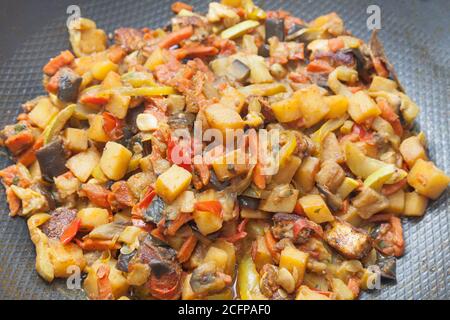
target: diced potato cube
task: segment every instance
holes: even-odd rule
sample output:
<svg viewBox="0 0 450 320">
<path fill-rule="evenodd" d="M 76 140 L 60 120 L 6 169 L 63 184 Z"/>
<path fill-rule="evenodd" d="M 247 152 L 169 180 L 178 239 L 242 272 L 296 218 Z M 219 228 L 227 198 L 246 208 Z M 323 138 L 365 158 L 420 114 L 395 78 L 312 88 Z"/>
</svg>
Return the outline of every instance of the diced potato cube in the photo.
<svg viewBox="0 0 450 320">
<path fill-rule="evenodd" d="M 316 223 L 320 224 L 326 222 L 333 221 L 334 218 L 322 197 L 318 195 L 307 195 L 299 199 L 299 202 L 308 218 Z"/>
<path fill-rule="evenodd" d="M 391 195 L 387 196 L 389 203 L 389 205 L 387 209 L 385 209 L 385 212 L 396 214 L 401 214 L 404 212 L 405 202 L 405 192 L 402 190 L 398 190 L 398 191 L 394 193 Z"/>
<path fill-rule="evenodd" d="M 98 226 L 103 225 L 109 223 L 109 213 L 107 209 L 99 208 L 85 208 L 78 211 L 77 216 L 81 221 L 80 228 L 87 230 L 91 230 Z"/>
<path fill-rule="evenodd" d="M 127 226 L 121 233 L 118 240 L 125 243 L 129 245 L 133 245 L 137 239 L 140 234 L 142 233 L 142 229 L 139 228 L 134 226 Z"/>
<path fill-rule="evenodd" d="M 234 271 L 235 271 L 236 259 L 236 249 L 234 245 L 234 244 L 222 239 L 220 239 L 215 241 L 211 246 L 222 250 L 226 253 L 227 257 L 227 261 L 225 267 L 224 272 L 229 275 L 233 275 Z"/>
<path fill-rule="evenodd" d="M 324 98 L 329 107 L 329 111 L 326 116 L 326 119 L 333 119 L 338 118 L 342 116 L 347 112 L 349 103 L 348 98 L 344 96 L 340 95 L 336 95 L 332 96 L 328 96 Z"/>
<path fill-rule="evenodd" d="M 161 48 L 156 48 L 149 57 L 144 65 L 144 67 L 148 68 L 150 71 L 154 71 L 156 67 L 160 65 L 165 63 L 164 55 Z"/>
<path fill-rule="evenodd" d="M 28 115 L 30 120 L 41 129 L 45 129 L 45 128 L 50 121 L 59 111 L 51 102 L 49 98 L 44 98 L 39 100 L 39 101 L 36 105 Z"/>
<path fill-rule="evenodd" d="M 302 162 L 302 161 L 299 157 L 295 156 L 291 156 L 280 168 L 278 172 L 275 176 L 273 176 L 271 181 L 274 185 L 289 184 L 300 166 Z"/>
<path fill-rule="evenodd" d="M 101 85 L 103 89 L 111 89 L 115 88 L 122 87 L 123 83 L 122 85 L 121 76 L 116 72 L 112 71 L 108 73 L 102 82 Z"/>
<path fill-rule="evenodd" d="M 69 267 L 72 266 L 76 266 L 83 270 L 86 264 L 82 249 L 73 243 L 69 243 L 64 245 L 58 240 L 53 239 L 49 239 L 49 249 L 50 258 L 54 268 L 54 273 L 55 277 L 60 277 L 65 278 L 71 275 Z"/>
<path fill-rule="evenodd" d="M 109 141 L 105 146 L 102 156 L 100 160 L 100 166 L 105 175 L 110 179 L 115 180 L 120 180 L 126 174 L 130 160 L 131 160 L 132 154 L 129 150 L 120 144 L 115 142 Z"/>
<path fill-rule="evenodd" d="M 288 99 L 287 99 L 276 102 L 271 105 L 271 108 L 275 116 L 278 121 L 283 123 L 287 122 L 291 122 L 301 118 L 302 114 L 299 101 L 293 97 Z"/>
<path fill-rule="evenodd" d="M 230 152 L 220 157 L 215 158 L 212 162 L 212 166 L 217 177 L 220 181 L 224 181 L 243 173 L 247 171 L 249 167 L 245 164 L 246 162 L 246 154 L 241 149 L 237 149 Z"/>
<path fill-rule="evenodd" d="M 265 264 L 271 264 L 272 262 L 272 257 L 266 245 L 265 240 L 263 236 L 259 236 L 256 240 L 256 246 L 254 260 L 256 267 L 256 268 L 259 272 L 262 268 Z"/>
<path fill-rule="evenodd" d="M 300 110 L 302 115 L 303 123 L 306 128 L 310 128 L 322 120 L 328 113 L 330 109 L 329 106 L 320 92 L 318 86 L 312 86 L 307 89 L 302 90 L 298 91 L 294 94 L 295 98 L 299 101 L 300 105 Z"/>
<path fill-rule="evenodd" d="M 105 107 L 106 111 L 110 112 L 111 113 L 119 119 L 123 119 L 126 117 L 129 106 L 131 99 L 131 97 L 115 93 L 112 93 L 108 102 Z"/>
<path fill-rule="evenodd" d="M 267 199 L 262 199 L 258 209 L 263 211 L 272 212 L 291 213 L 293 212 L 299 195 L 299 190 L 291 189 L 292 194 L 287 197 L 282 198 L 278 196 L 278 192 L 272 192 Z"/>
<path fill-rule="evenodd" d="M 214 247 L 210 247 L 208 250 L 204 259 L 204 262 L 213 262 L 216 266 L 219 271 L 224 272 L 227 266 L 228 258 L 227 254 L 224 250 Z"/>
<path fill-rule="evenodd" d="M 92 148 L 88 150 L 77 154 L 69 159 L 66 163 L 66 167 L 82 182 L 86 182 L 90 176 L 94 169 L 100 161 L 100 155 L 96 149 Z"/>
<path fill-rule="evenodd" d="M 354 121 L 359 124 L 365 121 L 370 118 L 379 116 L 381 113 L 381 111 L 377 105 L 369 95 L 363 91 L 358 91 L 350 97 L 349 103 L 348 112 Z"/>
<path fill-rule="evenodd" d="M 201 211 L 196 210 L 193 215 L 195 221 L 198 228 L 201 233 L 202 234 L 206 236 L 207 235 L 217 231 L 221 229 L 222 227 L 223 220 L 221 216 L 213 212 Z"/>
<path fill-rule="evenodd" d="M 126 295 L 129 287 L 127 280 L 123 275 L 121 271 L 116 268 L 117 260 L 111 258 L 107 263 L 110 269 L 108 279 L 111 286 L 113 296 L 117 299 L 118 298 Z M 97 272 L 99 268 L 103 263 L 99 260 L 97 260 L 91 266 L 87 268 L 87 276 L 83 283 L 83 287 L 87 294 L 91 299 L 97 298 L 99 293 L 98 290 L 98 281 Z"/>
<path fill-rule="evenodd" d="M 423 216 L 427 207 L 428 203 L 428 199 L 425 197 L 421 195 L 416 192 L 405 193 L 404 209 L 403 213 L 405 216 L 412 217 L 418 217 Z"/>
<path fill-rule="evenodd" d="M 294 275 L 295 273 L 294 269 L 296 269 L 297 277 L 297 286 L 301 284 L 303 280 L 304 275 L 309 256 L 309 254 L 299 250 L 295 247 L 287 246 L 282 250 L 280 257 L 279 267 L 287 269 L 290 273 Z"/>
<path fill-rule="evenodd" d="M 311 191 L 314 187 L 315 183 L 315 175 L 319 172 L 320 168 L 320 159 L 313 157 L 308 157 L 303 159 L 302 163 L 297 171 L 294 176 L 294 180 L 297 186 L 303 193 L 307 193 Z"/>
<path fill-rule="evenodd" d="M 401 144 L 399 150 L 405 161 L 411 169 L 415 163 L 419 159 L 428 160 L 425 149 L 419 138 L 415 135 L 404 140 Z"/>
<path fill-rule="evenodd" d="M 236 111 L 231 108 L 226 107 L 220 104 L 215 104 L 208 106 L 205 110 L 205 115 L 210 126 L 216 129 L 220 129 L 224 135 L 227 129 L 232 129 L 230 130 L 239 129 L 244 129 L 244 122 L 241 117 Z"/>
<path fill-rule="evenodd" d="M 99 164 L 94 168 L 94 169 L 91 174 L 93 178 L 99 182 L 100 183 L 105 183 L 109 180 L 103 172 Z"/>
<path fill-rule="evenodd" d="M 354 179 L 347 177 L 345 177 L 343 182 L 339 188 L 337 190 L 336 194 L 342 199 L 346 199 L 351 192 L 352 192 L 360 185 L 358 181 Z"/>
<path fill-rule="evenodd" d="M 103 128 L 104 123 L 103 116 L 98 114 L 94 114 L 96 115 L 89 115 L 88 118 L 90 127 L 89 127 L 88 131 L 88 135 L 89 139 L 99 142 L 107 142 L 110 140 L 108 135 L 106 133 Z"/>
<path fill-rule="evenodd" d="M 107 75 L 110 71 L 117 71 L 118 67 L 117 65 L 112 62 L 108 60 L 104 60 L 94 64 L 91 70 L 92 74 L 96 80 L 104 80 Z"/>
<path fill-rule="evenodd" d="M 409 184 L 419 193 L 425 196 L 434 200 L 438 198 L 444 191 L 447 187 L 450 181 L 450 179 L 443 171 L 439 169 L 430 161 L 425 161 L 419 158 L 415 163 L 408 175 L 407 180 Z"/>
<path fill-rule="evenodd" d="M 358 227 L 362 224 L 363 220 L 359 214 L 357 209 L 354 207 L 350 205 L 346 213 L 340 216 L 341 219 L 346 222 L 350 223 L 352 226 L 357 227 Z"/>
<path fill-rule="evenodd" d="M 353 293 L 345 283 L 341 280 L 337 278 L 333 278 L 331 282 L 331 284 L 333 291 L 336 295 L 337 300 L 352 300 L 356 298 Z"/>
<path fill-rule="evenodd" d="M 324 295 L 312 290 L 308 287 L 304 285 L 303 285 L 299 287 L 296 297 L 296 300 L 329 300 L 331 299 Z"/>
<path fill-rule="evenodd" d="M 166 202 L 170 203 L 174 201 L 178 196 L 180 194 L 187 189 L 191 181 L 192 177 L 191 173 L 185 169 L 176 165 L 171 165 L 173 166 L 159 176 L 156 182 L 156 193 L 163 198 Z"/>
<path fill-rule="evenodd" d="M 65 143 L 66 147 L 71 150 L 77 152 L 79 152 L 87 150 L 88 146 L 88 135 L 86 130 L 79 129 L 75 128 L 67 128 L 64 133 Z"/>
</svg>

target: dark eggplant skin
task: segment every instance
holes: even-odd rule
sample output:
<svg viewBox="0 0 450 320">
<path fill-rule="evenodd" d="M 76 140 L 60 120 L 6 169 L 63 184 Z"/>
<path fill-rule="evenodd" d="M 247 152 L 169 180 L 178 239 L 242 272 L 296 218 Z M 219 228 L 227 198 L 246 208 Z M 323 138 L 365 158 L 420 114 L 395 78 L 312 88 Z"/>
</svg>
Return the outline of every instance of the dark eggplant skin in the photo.
<svg viewBox="0 0 450 320">
<path fill-rule="evenodd" d="M 245 196 L 238 196 L 238 201 L 239 205 L 242 209 L 242 207 L 248 208 L 253 210 L 257 210 L 258 209 L 260 200 L 258 199 Z"/>
<path fill-rule="evenodd" d="M 232 77 L 238 81 L 243 82 L 249 78 L 250 74 L 250 68 L 238 59 L 236 59 L 232 62 L 230 70 Z"/>
<path fill-rule="evenodd" d="M 147 222 L 159 223 L 161 220 L 163 216 L 163 212 L 165 208 L 165 203 L 159 196 L 155 196 L 148 208 L 145 210 L 144 215 L 144 220 Z"/>
<path fill-rule="evenodd" d="M 38 161 L 41 171 L 43 179 L 48 182 L 53 182 L 53 178 L 58 176 L 64 173 L 69 170 L 65 167 L 66 161 L 65 151 L 62 139 L 58 139 L 43 147 L 36 152 L 36 157 Z"/>
<path fill-rule="evenodd" d="M 119 253 L 117 264 L 116 266 L 118 270 L 125 272 L 129 272 L 129 264 L 132 259 L 136 254 L 137 251 L 135 250 L 128 254 Z"/>
<path fill-rule="evenodd" d="M 385 279 L 390 280 L 396 281 L 396 260 L 398 260 L 394 257 L 384 256 L 378 253 L 377 264 L 380 269 L 380 273 L 381 277 Z"/>
<path fill-rule="evenodd" d="M 138 115 L 144 112 L 145 107 L 143 106 L 145 105 L 141 105 L 134 108 L 129 109 L 125 120 L 127 125 L 132 133 L 136 135 L 139 131 L 136 124 L 136 120 Z"/>
<path fill-rule="evenodd" d="M 284 19 L 279 19 L 273 18 L 275 19 L 266 19 L 265 24 L 265 37 L 266 43 L 270 38 L 274 37 L 278 37 L 279 41 L 284 41 L 285 37 L 285 28 Z"/>
<path fill-rule="evenodd" d="M 58 86 L 58 90 L 57 95 L 58 99 L 64 102 L 76 102 L 78 95 L 79 88 L 83 79 L 70 69 L 68 68 L 64 68 L 59 71 Z"/>
<path fill-rule="evenodd" d="M 210 170 L 210 179 L 209 181 L 215 190 L 221 191 L 230 186 L 230 181 L 227 181 L 229 180 L 223 182 L 219 181 L 214 171 L 215 170 Z"/>
<path fill-rule="evenodd" d="M 270 52 L 269 45 L 265 44 L 261 45 L 258 49 L 258 55 L 266 58 L 270 56 Z"/>
</svg>

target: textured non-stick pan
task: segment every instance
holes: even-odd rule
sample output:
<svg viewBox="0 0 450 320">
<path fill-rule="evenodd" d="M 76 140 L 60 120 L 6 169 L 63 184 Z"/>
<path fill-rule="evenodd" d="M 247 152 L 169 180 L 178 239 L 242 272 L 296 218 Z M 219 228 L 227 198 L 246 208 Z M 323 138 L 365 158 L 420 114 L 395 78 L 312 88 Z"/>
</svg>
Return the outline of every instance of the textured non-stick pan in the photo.
<svg viewBox="0 0 450 320">
<path fill-rule="evenodd" d="M 448 15 L 450 4 L 448 0 L 397 1 L 385 0 L 324 0 L 256 1 L 267 9 L 285 9 L 307 20 L 330 11 L 337 11 L 344 19 L 348 28 L 356 35 L 367 40 L 369 36 L 366 21 L 368 17 L 367 9 L 370 4 L 377 4 L 381 10 L 381 38 L 407 92 L 422 108 L 417 126 L 427 134 L 430 158 L 450 174 L 450 107 L 449 102 L 450 80 L 450 26 Z M 21 103 L 43 93 L 41 68 L 47 60 L 69 46 L 65 24 L 68 16 L 66 12 L 68 5 L 76 4 L 80 7 L 82 16 L 94 19 L 99 27 L 111 32 L 120 26 L 143 27 L 156 27 L 165 25 L 171 15 L 170 6 L 172 0 L 101 0 L 91 1 L 73 0 L 33 1 L 14 0 L 1 2 L 0 8 L 0 126 L 13 122 L 20 109 Z M 404 221 L 406 245 L 406 255 L 398 261 L 397 272 L 398 279 L 396 284 L 383 285 L 382 290 L 363 295 L 363 299 L 450 299 L 449 238 L 450 217 L 449 212 L 450 199 L 448 189 L 439 200 L 431 203 L 423 219 Z M 38 276 L 34 267 L 35 251 L 28 234 L 25 221 L 19 218 L 13 219 L 9 218 L 3 189 L 0 193 L 0 299 L 79 299 L 85 297 L 80 290 L 67 290 L 64 280 L 48 285 Z M 205 13 L 209 1 L 200 0 L 184 0 Z M 1 155 L 0 166 L 3 167 L 10 163 L 6 156 Z"/>
</svg>

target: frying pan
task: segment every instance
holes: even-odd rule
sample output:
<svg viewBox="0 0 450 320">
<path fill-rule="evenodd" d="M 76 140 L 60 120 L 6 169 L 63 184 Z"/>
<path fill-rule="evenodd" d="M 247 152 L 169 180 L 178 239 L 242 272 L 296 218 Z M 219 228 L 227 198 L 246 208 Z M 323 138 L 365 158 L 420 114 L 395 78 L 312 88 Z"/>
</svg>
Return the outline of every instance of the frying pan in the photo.
<svg viewBox="0 0 450 320">
<path fill-rule="evenodd" d="M 381 10 L 381 36 L 388 56 L 396 68 L 400 79 L 407 92 L 422 109 L 417 127 L 427 135 L 431 159 L 441 168 L 450 173 L 449 153 L 450 149 L 450 107 L 449 103 L 450 83 L 450 42 L 448 37 L 450 30 L 448 15 L 450 11 L 450 2 L 446 0 L 404 0 L 396 1 L 378 0 L 374 1 L 360 0 L 289 0 L 279 1 L 255 1 L 266 9 L 284 9 L 307 20 L 334 10 L 345 20 L 348 30 L 367 41 L 370 33 L 366 25 L 367 9 L 370 4 L 377 4 Z M 68 37 L 66 32 L 67 8 L 71 3 L 80 6 L 82 16 L 94 19 L 99 27 L 111 32 L 120 26 L 141 27 L 163 27 L 171 16 L 170 5 L 172 0 L 146 0 L 50 1 L 46 0 L 34 1 L 13 0 L 1 2 L 0 19 L 0 127 L 12 122 L 19 112 L 21 103 L 43 93 L 41 68 L 52 56 L 69 47 Z M 362 299 L 450 299 L 449 238 L 450 217 L 449 212 L 450 199 L 448 189 L 439 200 L 431 203 L 424 218 L 404 221 L 404 233 L 406 241 L 406 254 L 397 263 L 397 283 L 385 284 L 381 290 L 363 294 Z M 0 299 L 85 299 L 82 290 L 68 290 L 64 281 L 56 281 L 50 286 L 40 278 L 34 268 L 35 252 L 23 219 L 9 217 L 3 188 L 0 192 Z M 206 12 L 208 1 L 194 0 L 184 0 L 202 12 Z M 0 158 L 0 168 L 12 163 L 5 153 Z"/>
</svg>

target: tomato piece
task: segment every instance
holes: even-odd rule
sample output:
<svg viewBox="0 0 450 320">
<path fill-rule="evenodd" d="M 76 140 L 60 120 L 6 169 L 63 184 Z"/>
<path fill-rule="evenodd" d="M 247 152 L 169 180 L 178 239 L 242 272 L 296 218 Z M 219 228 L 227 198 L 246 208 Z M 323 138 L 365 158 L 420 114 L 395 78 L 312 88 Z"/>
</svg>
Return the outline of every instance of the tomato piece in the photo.
<svg viewBox="0 0 450 320">
<path fill-rule="evenodd" d="M 122 138 L 123 136 L 123 122 L 112 114 L 108 112 L 103 112 L 102 117 L 103 115 L 103 129 L 108 136 L 111 140 L 118 140 Z"/>
</svg>

